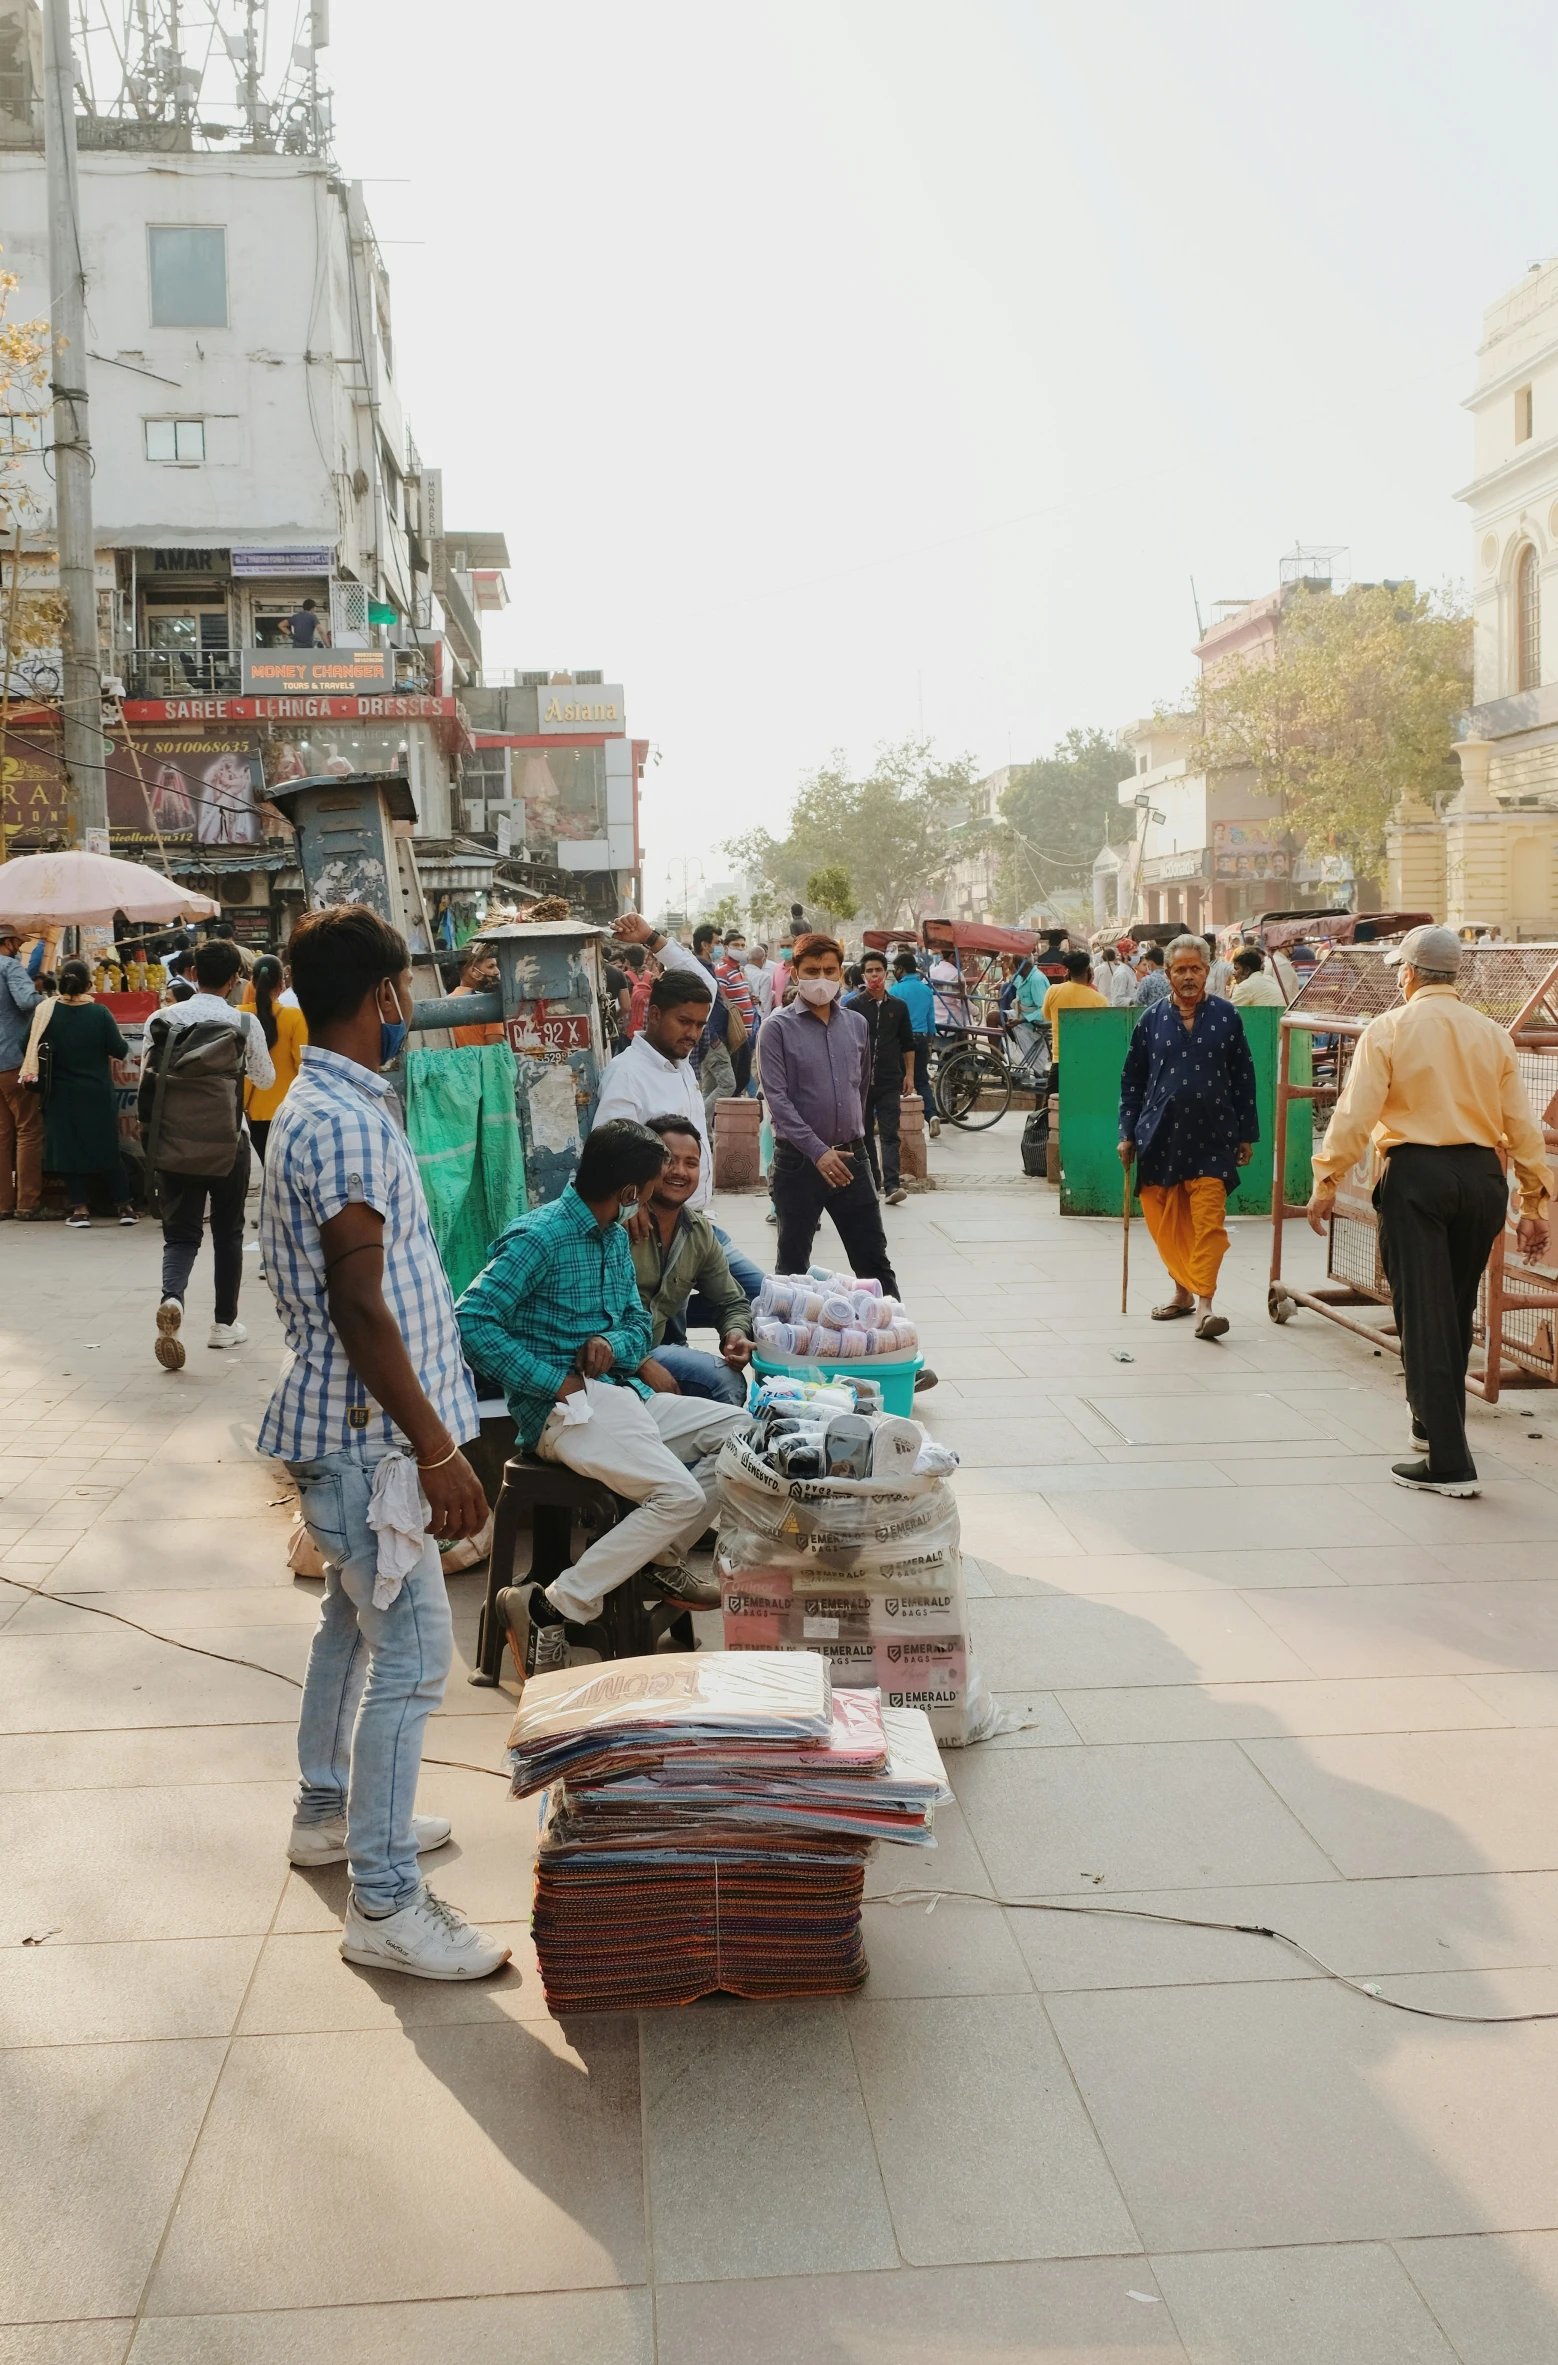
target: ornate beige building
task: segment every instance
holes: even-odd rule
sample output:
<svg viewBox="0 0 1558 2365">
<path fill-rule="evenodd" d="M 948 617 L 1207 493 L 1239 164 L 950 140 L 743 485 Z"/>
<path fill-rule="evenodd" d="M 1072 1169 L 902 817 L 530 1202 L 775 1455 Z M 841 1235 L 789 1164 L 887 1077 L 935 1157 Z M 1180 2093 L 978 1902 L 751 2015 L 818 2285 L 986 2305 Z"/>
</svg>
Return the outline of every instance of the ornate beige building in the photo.
<svg viewBox="0 0 1558 2365">
<path fill-rule="evenodd" d="M 1480 925 L 1525 939 L 1558 935 L 1558 262 L 1537 266 L 1486 312 L 1477 383 L 1467 405 L 1475 421 L 1475 477 L 1457 494 L 1471 512 L 1475 697 L 1459 747 L 1462 789 L 1439 819 L 1421 799 L 1404 798 L 1388 832 L 1389 902 L 1397 908 L 1431 908 L 1454 926 Z"/>
</svg>

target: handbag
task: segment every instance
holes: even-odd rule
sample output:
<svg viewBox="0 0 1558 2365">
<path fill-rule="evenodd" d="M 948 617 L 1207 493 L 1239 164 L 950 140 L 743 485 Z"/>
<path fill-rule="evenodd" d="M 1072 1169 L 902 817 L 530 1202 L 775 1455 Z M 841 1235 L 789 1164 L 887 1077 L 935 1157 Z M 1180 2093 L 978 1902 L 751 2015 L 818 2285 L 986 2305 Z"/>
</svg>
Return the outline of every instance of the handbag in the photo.
<svg viewBox="0 0 1558 2365">
<path fill-rule="evenodd" d="M 47 1029 L 57 1004 L 56 998 L 51 996 L 40 1004 L 33 1014 L 28 1041 L 19 1073 L 19 1080 L 23 1088 L 38 1094 L 46 1107 L 52 1080 L 53 1048 L 46 1040 Z"/>
</svg>

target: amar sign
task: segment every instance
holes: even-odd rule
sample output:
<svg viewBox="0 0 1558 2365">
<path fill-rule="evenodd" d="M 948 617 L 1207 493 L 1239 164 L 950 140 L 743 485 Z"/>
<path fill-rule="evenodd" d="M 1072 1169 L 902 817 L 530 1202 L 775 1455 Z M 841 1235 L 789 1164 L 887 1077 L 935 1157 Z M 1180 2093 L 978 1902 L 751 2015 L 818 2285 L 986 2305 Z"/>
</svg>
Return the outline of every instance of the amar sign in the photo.
<svg viewBox="0 0 1558 2365">
<path fill-rule="evenodd" d="M 606 734 L 615 735 L 625 732 L 624 694 L 621 685 L 576 685 L 554 684 L 537 687 L 538 731 L 546 735 Z"/>
</svg>

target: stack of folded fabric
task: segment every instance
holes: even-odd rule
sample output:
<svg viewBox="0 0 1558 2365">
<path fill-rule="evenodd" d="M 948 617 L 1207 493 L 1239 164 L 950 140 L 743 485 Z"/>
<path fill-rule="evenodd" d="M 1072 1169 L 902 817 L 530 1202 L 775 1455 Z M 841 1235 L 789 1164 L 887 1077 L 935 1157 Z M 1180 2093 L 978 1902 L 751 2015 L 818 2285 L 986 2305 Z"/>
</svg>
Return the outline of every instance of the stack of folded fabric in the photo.
<svg viewBox="0 0 1558 2365">
<path fill-rule="evenodd" d="M 934 1805 L 950 1796 L 927 1720 L 916 1712 L 884 1711 L 874 1691 L 833 1692 L 826 1662 L 805 1654 L 749 1652 L 644 1658 L 538 1678 L 527 1685 L 510 1741 L 515 1794 L 545 1790 L 532 1926 L 548 2005 L 555 2014 L 688 2002 L 717 1989 L 750 1998 L 832 1994 L 856 1988 L 868 1973 L 859 1933 L 864 1866 L 877 1837 L 931 1846 Z"/>
</svg>

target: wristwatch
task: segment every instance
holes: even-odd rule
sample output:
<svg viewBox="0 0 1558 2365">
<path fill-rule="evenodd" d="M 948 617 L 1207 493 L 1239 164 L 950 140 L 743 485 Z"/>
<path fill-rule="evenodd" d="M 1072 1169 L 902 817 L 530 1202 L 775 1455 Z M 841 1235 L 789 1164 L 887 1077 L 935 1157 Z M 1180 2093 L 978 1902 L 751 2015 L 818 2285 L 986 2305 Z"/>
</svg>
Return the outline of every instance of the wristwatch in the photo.
<svg viewBox="0 0 1558 2365">
<path fill-rule="evenodd" d="M 648 947 L 651 952 L 657 953 L 660 948 L 667 940 L 665 933 L 658 930 L 652 930 L 648 940 Z"/>
</svg>

